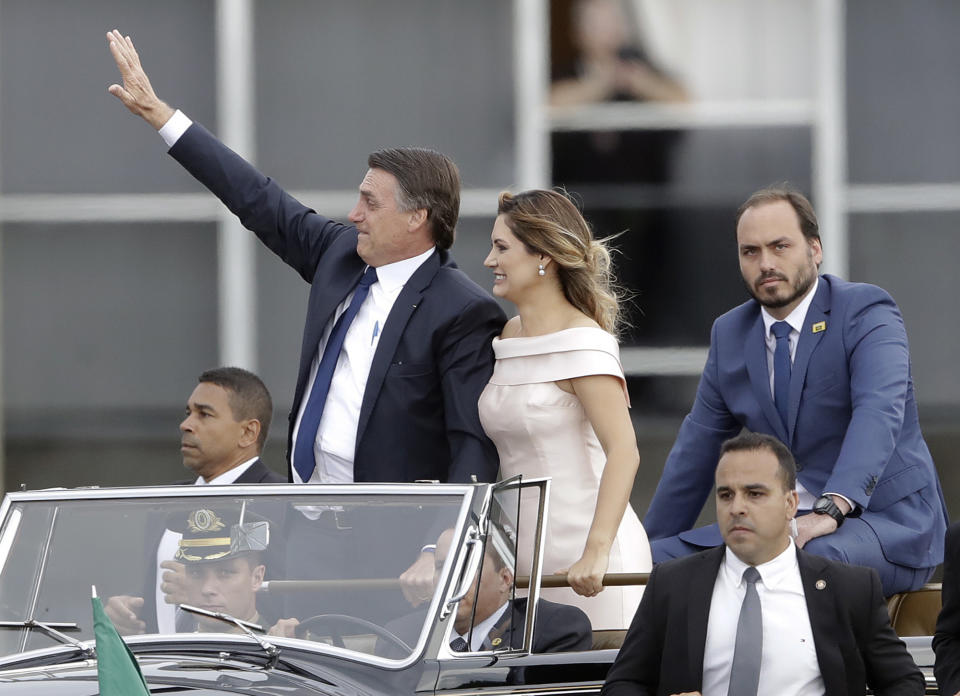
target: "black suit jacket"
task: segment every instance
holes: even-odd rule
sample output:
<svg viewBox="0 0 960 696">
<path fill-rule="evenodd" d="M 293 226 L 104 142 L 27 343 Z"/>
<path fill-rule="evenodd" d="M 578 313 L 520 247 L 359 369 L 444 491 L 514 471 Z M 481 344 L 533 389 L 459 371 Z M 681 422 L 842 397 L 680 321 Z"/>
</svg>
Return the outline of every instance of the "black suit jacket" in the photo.
<svg viewBox="0 0 960 696">
<path fill-rule="evenodd" d="M 827 696 L 863 694 L 868 683 L 877 695 L 924 694 L 924 678 L 891 627 L 877 572 L 871 569 L 841 564 L 798 550 L 798 562 L 820 669 Z M 722 546 L 655 566 L 638 610 L 602 691 L 603 695 L 670 694 L 701 690 L 705 640 L 714 584 L 726 549 Z"/>
<path fill-rule="evenodd" d="M 934 673 L 941 693 L 952 696 L 960 691 L 960 521 L 949 525 L 946 535 L 945 556 L 943 570 L 942 595 L 942 608 L 937 621 L 933 643 L 933 648 L 936 654 Z"/>
<path fill-rule="evenodd" d="M 584 612 L 576 607 L 542 600 L 538 601 L 532 648 L 532 653 L 563 652 L 589 650 L 592 643 L 592 629 L 588 618 Z M 482 645 L 482 650 L 503 649 L 503 642 L 516 649 L 522 648 L 527 606 L 527 598 L 516 598 L 485 638 Z M 426 617 L 426 611 L 420 610 L 404 616 L 388 624 L 387 629 L 412 647 L 417 639 Z M 398 659 L 406 656 L 393 645 L 381 640 L 378 645 L 377 654 Z M 498 638 L 497 645 L 492 644 Z"/>
<path fill-rule="evenodd" d="M 284 477 L 270 469 L 258 458 L 244 473 L 240 475 L 234 483 L 239 484 L 268 483 L 286 483 L 287 481 Z"/>
<path fill-rule="evenodd" d="M 588 618 L 584 612 L 577 607 L 542 600 L 538 600 L 532 647 L 532 653 L 563 652 L 589 650 L 592 643 L 592 629 Z M 527 604 L 527 598 L 517 598 L 491 630 L 483 643 L 483 649 L 497 648 L 492 643 L 498 638 L 509 643 L 511 648 L 521 648 L 523 642 Z"/>
<path fill-rule="evenodd" d="M 463 274 L 446 251 L 436 251 L 413 275 L 401 291 L 383 328 L 369 374 L 359 416 L 354 465 L 355 482 L 400 482 L 424 479 L 467 483 L 473 474 L 481 481 L 493 481 L 499 468 L 495 448 L 482 431 L 477 410 L 477 400 L 493 369 L 492 340 L 505 324 L 505 316 L 492 297 Z M 288 431 L 288 463 L 294 423 L 308 382 L 310 369 L 324 330 L 340 304 L 356 285 L 366 265 L 356 252 L 357 230 L 319 215 L 284 192 L 276 182 L 264 176 L 198 124 L 193 124 L 170 150 L 170 154 L 214 194 L 275 253 L 311 284 L 298 376 Z"/>
</svg>

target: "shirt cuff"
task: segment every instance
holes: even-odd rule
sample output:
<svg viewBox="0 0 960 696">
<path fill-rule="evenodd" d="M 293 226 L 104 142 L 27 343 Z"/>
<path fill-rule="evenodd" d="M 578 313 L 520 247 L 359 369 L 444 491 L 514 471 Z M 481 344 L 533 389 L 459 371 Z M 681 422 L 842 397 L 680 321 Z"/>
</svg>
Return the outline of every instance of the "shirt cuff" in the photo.
<svg viewBox="0 0 960 696">
<path fill-rule="evenodd" d="M 158 132 L 165 142 L 168 148 L 172 147 L 193 123 L 191 119 L 178 109 L 170 119 L 160 128 Z"/>
</svg>

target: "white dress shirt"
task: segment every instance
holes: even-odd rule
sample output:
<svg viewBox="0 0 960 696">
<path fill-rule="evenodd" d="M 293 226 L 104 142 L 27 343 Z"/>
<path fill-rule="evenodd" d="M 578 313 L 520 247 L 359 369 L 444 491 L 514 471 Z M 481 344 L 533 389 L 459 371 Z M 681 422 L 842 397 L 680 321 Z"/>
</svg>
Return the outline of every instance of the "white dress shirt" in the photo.
<svg viewBox="0 0 960 696">
<path fill-rule="evenodd" d="M 789 541 L 787 549 L 769 562 L 756 566 L 761 578 L 756 584 L 762 612 L 763 640 L 761 670 L 757 693 L 781 696 L 823 696 L 824 690 L 793 540 Z M 746 590 L 742 575 L 747 566 L 728 547 L 718 573 L 712 596 L 704 654 L 702 696 L 727 696 L 740 610 Z"/>
<path fill-rule="evenodd" d="M 182 534 L 166 529 L 158 545 L 156 557 L 156 569 L 155 602 L 157 617 L 158 633 L 172 633 L 176 631 L 175 625 L 176 605 L 169 604 L 164 600 L 165 594 L 161 589 L 162 581 L 162 575 L 165 569 L 160 567 L 160 563 L 173 560 L 177 550 Z M 208 482 L 204 480 L 202 476 L 197 478 L 193 485 L 222 485 L 233 484 L 242 474 L 246 472 L 259 457 L 255 456 L 243 463 L 219 475 Z"/>
<path fill-rule="evenodd" d="M 432 248 L 419 255 L 377 268 L 377 281 L 371 285 L 368 295 L 348 330 L 337 362 L 314 445 L 315 465 L 309 483 L 341 483 L 354 481 L 353 465 L 359 416 L 368 375 L 384 324 L 400 291 L 413 274 L 436 250 Z M 338 307 L 332 319 L 326 326 L 315 357 L 294 425 L 293 444 L 298 437 L 301 420 L 315 380 L 320 360 L 336 319 L 346 310 L 353 295 L 352 291 Z M 193 122 L 178 109 L 159 132 L 168 147 L 172 147 Z M 293 471 L 294 482 L 302 482 L 294 462 Z M 295 455 L 295 445 L 291 450 L 291 460 Z"/>
<path fill-rule="evenodd" d="M 413 274 L 436 250 L 432 248 L 422 254 L 377 268 L 377 281 L 371 285 L 368 295 L 347 331 L 334 373 L 314 445 L 315 466 L 309 483 L 342 483 L 354 481 L 353 464 L 360 411 L 369 371 L 387 318 L 401 290 Z M 353 295 L 352 291 L 343 301 L 325 330 L 312 364 L 310 374 L 298 412 L 293 431 L 293 443 L 297 439 L 304 411 L 317 374 L 320 360 L 336 319 L 346 310 Z M 293 470 L 294 482 L 301 482 L 295 464 Z"/>
</svg>

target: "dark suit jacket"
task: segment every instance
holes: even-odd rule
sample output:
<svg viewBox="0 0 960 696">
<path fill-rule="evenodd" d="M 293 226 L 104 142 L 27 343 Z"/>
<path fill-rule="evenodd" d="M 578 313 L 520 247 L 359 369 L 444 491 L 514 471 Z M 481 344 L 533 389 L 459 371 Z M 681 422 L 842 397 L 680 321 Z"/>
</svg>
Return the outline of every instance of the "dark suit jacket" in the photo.
<svg viewBox="0 0 960 696">
<path fill-rule="evenodd" d="M 538 601 L 532 648 L 532 653 L 563 652 L 589 650 L 592 643 L 592 629 L 588 618 L 584 612 L 576 607 L 542 600 Z M 482 650 L 503 649 L 505 644 L 517 649 L 522 648 L 527 606 L 527 598 L 516 598 L 482 643 Z M 386 626 L 387 630 L 394 634 L 412 647 L 417 639 L 426 617 L 426 612 L 421 610 L 397 619 Z M 377 653 L 388 657 L 399 658 L 407 656 L 398 652 L 396 646 L 380 640 Z M 498 637 L 502 641 L 495 646 L 491 643 Z"/>
<path fill-rule="evenodd" d="M 505 315 L 490 295 L 461 273 L 447 251 L 437 251 L 413 274 L 400 293 L 383 328 L 369 374 L 359 416 L 353 478 L 359 482 L 401 482 L 424 479 L 467 483 L 474 474 L 481 481 L 494 481 L 499 466 L 496 451 L 481 429 L 476 401 L 493 371 L 492 340 L 505 324 Z M 366 265 L 356 252 L 357 229 L 335 222 L 306 208 L 197 124 L 193 124 L 170 150 L 170 154 L 222 201 L 262 241 L 311 285 L 297 382 L 288 431 L 288 462 L 293 428 L 322 335 L 338 306 L 356 285 Z"/>
<path fill-rule="evenodd" d="M 713 326 L 709 353 L 692 410 L 683 423 L 665 466 L 663 475 L 643 523 L 650 539 L 679 536 L 706 547 L 723 542 L 714 527 L 707 539 L 690 532 L 712 487 L 721 443 L 744 429 L 773 435 L 789 446 L 796 459 L 799 480 L 814 496 L 826 491 L 844 494 L 862 509 L 862 519 L 872 528 L 888 561 L 914 568 L 930 568 L 941 562 L 947 515 L 937 474 L 921 432 L 910 369 L 907 337 L 899 310 L 890 296 L 880 288 L 823 275 L 810 306 L 799 339 L 791 376 L 788 425 L 785 429 L 771 397 L 761 306 L 753 299 L 717 319 Z"/>
<path fill-rule="evenodd" d="M 951 696 L 960 692 L 960 522 L 955 522 L 947 529 L 942 588 L 942 608 L 937 621 L 933 644 L 936 655 L 934 672 L 940 689 L 940 693 Z"/>
<path fill-rule="evenodd" d="M 833 562 L 798 550 L 798 561 L 819 665 L 827 696 L 863 694 L 868 683 L 876 695 L 924 694 L 924 678 L 891 627 L 879 580 L 875 570 Z M 726 549 L 722 546 L 656 566 L 652 572 L 638 610 L 602 691 L 603 695 L 670 694 L 700 690 L 708 619 L 716 577 Z M 824 589 L 816 589 L 817 580 L 825 581 Z"/>
<path fill-rule="evenodd" d="M 268 483 L 283 483 L 288 482 L 284 477 L 270 469 L 258 458 L 244 473 L 240 475 L 234 483 L 239 484 Z"/>
<path fill-rule="evenodd" d="M 141 615 L 142 620 L 147 624 L 146 633 L 157 632 L 156 580 L 157 560 L 157 550 L 166 528 L 166 520 L 158 517 L 148 530 L 149 538 L 145 541 L 146 563 L 145 583 L 143 593 L 144 603 Z M 269 468 L 258 458 L 238 478 L 234 483 L 239 484 L 285 483 L 286 479 Z M 177 481 L 175 485 L 192 485 L 196 479 Z"/>
<path fill-rule="evenodd" d="M 532 653 L 563 652 L 589 650 L 592 643 L 592 629 L 589 619 L 583 611 L 576 607 L 548 601 L 540 599 L 537 604 L 537 611 L 533 637 Z M 516 598 L 482 643 L 484 649 L 494 648 L 492 642 L 497 638 L 508 642 L 511 648 L 522 648 L 527 606 L 527 598 Z"/>
</svg>

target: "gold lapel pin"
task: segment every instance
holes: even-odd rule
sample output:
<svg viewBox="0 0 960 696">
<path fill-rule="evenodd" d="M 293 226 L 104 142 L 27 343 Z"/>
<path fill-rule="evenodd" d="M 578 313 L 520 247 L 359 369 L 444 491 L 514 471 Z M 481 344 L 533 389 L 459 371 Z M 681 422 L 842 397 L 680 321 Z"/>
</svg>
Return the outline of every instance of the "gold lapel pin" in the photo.
<svg viewBox="0 0 960 696">
<path fill-rule="evenodd" d="M 502 638 L 499 637 L 492 639 L 491 644 L 494 648 L 495 647 L 499 646 L 502 642 Z"/>
<path fill-rule="evenodd" d="M 821 321 L 812 325 L 812 333 L 816 334 L 825 331 L 826 327 L 826 321 Z"/>
<path fill-rule="evenodd" d="M 821 579 L 819 579 L 815 582 L 815 586 L 817 590 L 823 590 L 825 589 L 827 584 L 825 580 Z"/>
</svg>

